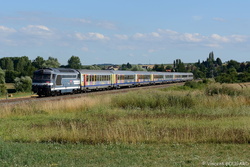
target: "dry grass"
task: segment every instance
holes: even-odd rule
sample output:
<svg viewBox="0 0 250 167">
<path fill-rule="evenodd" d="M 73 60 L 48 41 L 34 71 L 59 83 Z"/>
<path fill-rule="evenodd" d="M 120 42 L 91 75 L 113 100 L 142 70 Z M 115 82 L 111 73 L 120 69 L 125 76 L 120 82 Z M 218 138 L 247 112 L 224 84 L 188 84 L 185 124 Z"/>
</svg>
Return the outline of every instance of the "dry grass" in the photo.
<svg viewBox="0 0 250 167">
<path fill-rule="evenodd" d="M 0 136 L 5 140 L 23 142 L 33 142 L 86 143 L 90 144 L 107 143 L 173 143 L 177 142 L 182 143 L 250 143 L 250 107 L 249 90 L 235 94 L 228 93 L 228 88 L 216 94 L 208 94 L 205 90 L 172 91 L 163 91 L 159 90 L 153 91 L 134 92 L 120 95 L 115 95 L 92 97 L 87 97 L 71 100 L 52 102 L 44 102 L 38 105 L 33 103 L 9 107 L 11 106 L 4 107 L 1 111 Z M 209 89 L 217 89 L 218 85 L 213 86 L 215 87 L 210 86 Z"/>
</svg>

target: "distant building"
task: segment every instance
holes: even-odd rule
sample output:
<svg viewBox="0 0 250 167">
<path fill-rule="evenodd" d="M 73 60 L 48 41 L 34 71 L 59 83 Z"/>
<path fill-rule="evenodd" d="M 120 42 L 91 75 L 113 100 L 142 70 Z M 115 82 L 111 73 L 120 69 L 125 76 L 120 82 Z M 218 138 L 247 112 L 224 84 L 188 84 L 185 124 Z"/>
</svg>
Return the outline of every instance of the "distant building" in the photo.
<svg viewBox="0 0 250 167">
<path fill-rule="evenodd" d="M 149 69 L 153 69 L 154 65 L 141 65 L 140 64 L 141 68 L 148 70 Z"/>
<path fill-rule="evenodd" d="M 111 70 L 116 70 L 114 71 L 119 70 L 120 67 L 116 65 L 111 65 L 113 66 L 108 66 L 108 68 L 106 69 Z"/>
</svg>

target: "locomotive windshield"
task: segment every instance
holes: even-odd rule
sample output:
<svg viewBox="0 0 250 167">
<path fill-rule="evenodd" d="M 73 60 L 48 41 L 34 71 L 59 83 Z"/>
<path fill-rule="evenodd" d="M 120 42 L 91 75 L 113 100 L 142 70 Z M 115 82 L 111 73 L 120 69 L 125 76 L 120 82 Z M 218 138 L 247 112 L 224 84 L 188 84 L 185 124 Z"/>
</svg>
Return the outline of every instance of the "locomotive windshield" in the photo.
<svg viewBox="0 0 250 167">
<path fill-rule="evenodd" d="M 51 75 L 49 74 L 35 74 L 33 78 L 35 80 L 50 80 L 51 79 Z"/>
</svg>

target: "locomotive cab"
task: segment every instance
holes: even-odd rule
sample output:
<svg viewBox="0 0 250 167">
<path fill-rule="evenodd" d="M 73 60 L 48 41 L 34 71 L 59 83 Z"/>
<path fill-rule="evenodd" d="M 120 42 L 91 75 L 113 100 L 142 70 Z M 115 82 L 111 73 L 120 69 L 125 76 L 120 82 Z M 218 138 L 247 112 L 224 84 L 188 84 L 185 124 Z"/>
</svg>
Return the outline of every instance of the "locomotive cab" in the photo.
<svg viewBox="0 0 250 167">
<path fill-rule="evenodd" d="M 47 68 L 45 69 L 40 69 L 34 72 L 32 87 L 32 91 L 40 96 L 44 96 L 57 95 L 71 93 L 76 93 L 80 92 L 80 76 L 78 71 L 73 69 L 55 68 Z"/>
<path fill-rule="evenodd" d="M 43 95 L 47 96 L 51 94 L 51 88 L 53 85 L 52 71 L 49 69 L 42 69 L 35 71 L 33 76 L 32 89 L 33 92 L 38 94 L 39 96 Z"/>
</svg>

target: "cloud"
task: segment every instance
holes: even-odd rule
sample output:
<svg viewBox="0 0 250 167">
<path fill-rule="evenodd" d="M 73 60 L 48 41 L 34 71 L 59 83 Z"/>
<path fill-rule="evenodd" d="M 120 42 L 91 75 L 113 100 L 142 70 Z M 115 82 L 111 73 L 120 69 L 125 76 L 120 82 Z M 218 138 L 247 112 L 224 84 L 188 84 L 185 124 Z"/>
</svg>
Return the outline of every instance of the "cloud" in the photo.
<svg viewBox="0 0 250 167">
<path fill-rule="evenodd" d="M 211 37 L 212 39 L 220 42 L 224 42 L 225 43 L 230 42 L 230 39 L 226 37 L 221 36 L 217 34 L 212 34 Z"/>
<path fill-rule="evenodd" d="M 181 37 L 182 40 L 189 42 L 200 42 L 204 39 L 203 38 L 199 33 L 190 34 L 192 33 L 184 33 Z"/>
<path fill-rule="evenodd" d="M 193 20 L 198 21 L 202 20 L 203 17 L 201 16 L 193 16 L 193 18 L 192 16 Z"/>
<path fill-rule="evenodd" d="M 152 32 L 151 35 L 154 37 L 160 37 L 160 34 L 156 32 Z"/>
<path fill-rule="evenodd" d="M 85 19 L 75 19 L 81 23 L 88 24 L 92 23 L 92 21 Z"/>
<path fill-rule="evenodd" d="M 6 27 L 7 26 L 0 26 L 0 34 L 1 32 L 4 33 L 14 33 L 17 31 L 15 29 Z"/>
<path fill-rule="evenodd" d="M 81 50 L 85 52 L 88 52 L 89 50 L 89 48 L 87 47 L 82 47 Z"/>
<path fill-rule="evenodd" d="M 133 35 L 133 38 L 136 39 L 141 39 L 146 37 L 148 35 L 141 33 L 137 33 Z"/>
<path fill-rule="evenodd" d="M 216 17 L 214 18 L 213 19 L 213 20 L 221 22 L 225 22 L 226 20 L 222 18 Z"/>
<path fill-rule="evenodd" d="M 52 30 L 51 30 L 47 27 L 43 25 L 29 25 L 27 26 L 22 28 L 21 31 L 21 32 L 26 34 L 29 35 L 37 36 L 42 37 L 47 37 L 52 35 L 53 34 Z"/>
<path fill-rule="evenodd" d="M 249 37 L 242 35 L 232 35 L 231 38 L 232 38 L 232 42 L 243 42 L 247 41 L 247 38 Z"/>
<path fill-rule="evenodd" d="M 129 38 L 128 35 L 126 35 L 122 34 L 124 35 L 118 34 L 113 35 L 115 36 L 115 38 L 122 40 L 127 40 Z"/>
<path fill-rule="evenodd" d="M 75 33 L 75 37 L 79 40 L 109 40 L 109 37 L 107 37 L 100 33 L 98 33 L 90 32 L 85 34 L 79 33 Z"/>
<path fill-rule="evenodd" d="M 105 29 L 112 30 L 116 30 L 117 29 L 116 25 L 110 22 L 104 21 L 105 22 L 100 22 L 96 23 L 97 26 Z"/>
</svg>

